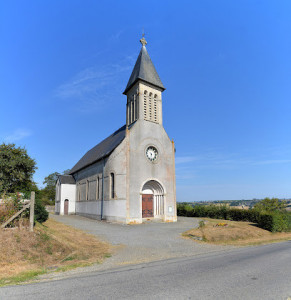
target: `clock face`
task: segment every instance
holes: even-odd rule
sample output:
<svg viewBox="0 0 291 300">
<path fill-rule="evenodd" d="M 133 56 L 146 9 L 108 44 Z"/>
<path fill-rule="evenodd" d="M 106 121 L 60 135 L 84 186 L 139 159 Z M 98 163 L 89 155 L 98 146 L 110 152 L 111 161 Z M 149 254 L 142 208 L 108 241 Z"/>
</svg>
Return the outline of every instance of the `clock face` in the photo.
<svg viewBox="0 0 291 300">
<path fill-rule="evenodd" d="M 149 160 L 151 161 L 155 161 L 156 160 L 158 156 L 158 152 L 156 148 L 152 146 L 149 146 L 146 151 L 146 155 Z"/>
</svg>

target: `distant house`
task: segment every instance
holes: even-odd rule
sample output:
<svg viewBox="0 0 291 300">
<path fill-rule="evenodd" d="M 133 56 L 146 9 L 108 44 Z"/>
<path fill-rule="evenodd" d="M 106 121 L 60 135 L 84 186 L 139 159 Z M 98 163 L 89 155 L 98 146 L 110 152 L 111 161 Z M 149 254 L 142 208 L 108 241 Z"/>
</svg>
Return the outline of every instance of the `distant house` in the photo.
<svg viewBox="0 0 291 300">
<path fill-rule="evenodd" d="M 165 89 L 145 47 L 147 41 L 141 38 L 142 47 L 124 92 L 127 97 L 126 114 L 126 124 L 120 128 L 85 154 L 70 171 L 69 175 L 62 175 L 57 179 L 55 213 L 60 214 L 76 214 L 92 218 L 103 219 L 125 223 L 140 223 L 148 219 L 154 219 L 169 222 L 177 221 L 176 210 L 175 157 L 175 149 L 174 142 L 170 140 L 163 126 L 162 101 L 162 93 Z"/>
</svg>

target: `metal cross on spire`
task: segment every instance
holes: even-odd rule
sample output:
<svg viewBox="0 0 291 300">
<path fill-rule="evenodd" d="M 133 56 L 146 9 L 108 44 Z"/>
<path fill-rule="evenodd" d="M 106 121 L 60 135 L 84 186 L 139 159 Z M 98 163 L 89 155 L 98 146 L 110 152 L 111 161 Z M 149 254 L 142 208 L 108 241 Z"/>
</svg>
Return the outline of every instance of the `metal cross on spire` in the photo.
<svg viewBox="0 0 291 300">
<path fill-rule="evenodd" d="M 142 39 L 140 39 L 140 41 L 142 45 L 143 46 L 144 46 L 148 43 L 147 42 L 144 37 L 145 36 L 144 29 L 142 35 Z"/>
</svg>

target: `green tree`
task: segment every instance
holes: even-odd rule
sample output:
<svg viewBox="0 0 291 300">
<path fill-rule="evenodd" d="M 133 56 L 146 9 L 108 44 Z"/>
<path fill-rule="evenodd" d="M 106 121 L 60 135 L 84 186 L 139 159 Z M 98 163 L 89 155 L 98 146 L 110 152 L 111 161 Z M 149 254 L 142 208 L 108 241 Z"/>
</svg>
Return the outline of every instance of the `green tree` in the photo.
<svg viewBox="0 0 291 300">
<path fill-rule="evenodd" d="M 48 187 L 55 187 L 56 181 L 58 177 L 60 174 L 61 173 L 55 172 L 51 174 L 44 178 L 43 184 L 47 185 L 45 186 Z"/>
<path fill-rule="evenodd" d="M 58 172 L 54 172 L 45 177 L 43 183 L 45 186 L 40 192 L 40 197 L 45 205 L 54 205 L 55 201 L 56 182 L 58 178 L 59 175 L 62 175 Z M 69 169 L 67 170 L 66 170 L 61 174 L 66 175 L 69 173 L 70 169 Z"/>
<path fill-rule="evenodd" d="M 41 190 L 41 194 L 40 196 L 42 200 L 43 203 L 48 205 L 52 205 L 54 204 L 55 196 L 55 191 L 56 181 L 58 177 L 59 174 L 61 173 L 55 172 L 48 175 L 48 176 L 44 178 L 43 184 L 45 184 L 45 187 Z"/>
<path fill-rule="evenodd" d="M 11 193 L 22 191 L 27 191 L 32 189 L 36 186 L 32 178 L 35 171 L 37 169 L 35 160 L 30 157 L 27 153 L 27 151 L 25 148 L 17 147 L 13 144 L 6 144 L 4 143 L 0 145 L 0 194 Z"/>
<path fill-rule="evenodd" d="M 287 205 L 286 201 L 281 201 L 277 198 L 266 198 L 262 200 L 255 204 L 253 208 L 260 211 L 270 212 L 274 211 L 283 210 L 287 207 Z"/>
</svg>

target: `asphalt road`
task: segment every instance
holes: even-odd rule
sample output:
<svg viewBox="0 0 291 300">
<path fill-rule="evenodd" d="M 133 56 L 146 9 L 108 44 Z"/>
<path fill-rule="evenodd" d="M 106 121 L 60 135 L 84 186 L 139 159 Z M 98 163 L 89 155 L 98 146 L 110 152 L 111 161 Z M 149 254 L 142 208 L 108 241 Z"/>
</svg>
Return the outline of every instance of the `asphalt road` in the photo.
<svg viewBox="0 0 291 300">
<path fill-rule="evenodd" d="M 20 286 L 13 286 L 0 288 L 0 299 L 31 299 L 55 299 L 59 300 L 64 299 L 288 299 L 291 295 L 291 241 L 282 243 L 255 247 L 243 248 L 198 255 L 185 258 L 175 258 L 161 261 L 129 266 L 108 270 L 83 274 L 75 277 Z"/>
</svg>

